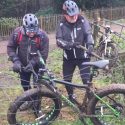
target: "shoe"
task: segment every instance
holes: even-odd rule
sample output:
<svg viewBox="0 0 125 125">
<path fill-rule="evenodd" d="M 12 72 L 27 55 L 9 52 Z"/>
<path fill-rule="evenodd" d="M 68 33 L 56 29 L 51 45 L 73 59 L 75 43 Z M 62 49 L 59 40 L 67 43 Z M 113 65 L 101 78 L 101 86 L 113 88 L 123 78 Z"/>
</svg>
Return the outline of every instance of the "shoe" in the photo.
<svg viewBox="0 0 125 125">
<path fill-rule="evenodd" d="M 19 109 L 20 111 L 24 111 L 30 109 L 32 107 L 33 103 L 34 102 L 29 101 L 25 101 L 27 102 L 23 103 Z"/>
</svg>

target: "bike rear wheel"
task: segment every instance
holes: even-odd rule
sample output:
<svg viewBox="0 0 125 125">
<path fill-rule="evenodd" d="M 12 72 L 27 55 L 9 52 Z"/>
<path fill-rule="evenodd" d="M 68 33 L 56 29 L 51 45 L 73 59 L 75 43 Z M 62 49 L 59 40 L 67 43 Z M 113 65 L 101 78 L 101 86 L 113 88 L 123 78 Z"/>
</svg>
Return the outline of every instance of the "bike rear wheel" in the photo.
<svg viewBox="0 0 125 125">
<path fill-rule="evenodd" d="M 91 117 L 91 119 L 94 124 L 95 125 L 125 125 L 125 85 L 123 84 L 113 84 L 109 86 L 104 89 L 100 90 L 97 94 L 103 101 L 102 101 L 96 97 L 95 96 L 91 99 L 89 104 L 88 107 L 88 115 L 92 116 Z M 109 107 L 109 106 L 115 109 L 116 112 L 115 112 L 110 108 Z M 120 114 L 118 115 L 116 114 L 117 111 Z M 107 104 L 109 105 L 108 107 Z"/>
<path fill-rule="evenodd" d="M 39 90 L 36 88 L 29 90 L 25 92 L 22 96 L 18 97 L 10 106 L 8 110 L 7 119 L 8 119 L 8 123 L 12 125 L 32 125 L 30 124 L 37 125 L 46 125 L 50 123 L 51 122 L 56 119 L 60 112 L 61 106 L 61 101 L 57 96 L 57 95 L 53 93 L 46 89 L 42 90 Z M 21 107 L 22 106 L 28 101 L 29 102 L 33 102 L 33 105 L 27 109 L 23 110 L 22 112 Z M 39 107 L 35 105 L 37 101 L 38 102 L 39 102 Z M 36 99 L 35 101 L 36 97 L 38 97 L 39 101 L 37 100 Z M 39 113 L 36 117 L 36 112 Z M 39 112 L 40 110 L 40 114 Z"/>
</svg>

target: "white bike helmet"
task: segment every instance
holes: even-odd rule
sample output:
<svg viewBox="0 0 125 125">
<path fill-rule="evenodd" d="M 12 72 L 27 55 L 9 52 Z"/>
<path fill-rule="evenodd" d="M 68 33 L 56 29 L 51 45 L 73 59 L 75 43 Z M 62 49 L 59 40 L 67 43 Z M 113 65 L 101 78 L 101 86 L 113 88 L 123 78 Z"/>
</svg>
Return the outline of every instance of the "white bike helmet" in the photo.
<svg viewBox="0 0 125 125">
<path fill-rule="evenodd" d="M 77 5 L 74 1 L 70 0 L 66 0 L 68 1 L 65 1 L 63 5 L 63 9 L 69 16 L 73 16 L 79 14 L 79 9 Z"/>
<path fill-rule="evenodd" d="M 33 14 L 29 13 L 29 14 L 24 15 L 23 20 L 23 26 L 26 32 L 37 32 L 38 30 L 38 21 L 37 17 Z"/>
</svg>

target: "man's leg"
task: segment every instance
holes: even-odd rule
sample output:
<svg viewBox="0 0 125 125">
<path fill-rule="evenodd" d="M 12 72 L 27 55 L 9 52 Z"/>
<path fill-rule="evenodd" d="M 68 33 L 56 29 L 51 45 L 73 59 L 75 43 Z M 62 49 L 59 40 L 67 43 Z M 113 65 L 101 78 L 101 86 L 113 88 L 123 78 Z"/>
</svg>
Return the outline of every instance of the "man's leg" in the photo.
<svg viewBox="0 0 125 125">
<path fill-rule="evenodd" d="M 75 69 L 76 65 L 75 66 L 74 61 L 64 60 L 63 63 L 63 76 L 65 81 L 71 82 L 73 75 L 73 73 Z M 71 99 L 73 94 L 73 87 L 69 86 L 65 86 L 69 97 L 69 99 Z"/>
<path fill-rule="evenodd" d="M 39 95 L 35 96 L 33 99 L 32 97 L 30 101 L 26 101 L 21 107 L 20 110 L 22 111 L 26 110 L 30 108 L 32 108 L 32 110 L 33 110 L 36 117 L 38 117 L 40 109 L 40 103 L 41 105 Z M 31 89 L 30 81 L 31 75 L 33 73 L 29 72 L 21 72 L 20 75 L 21 80 L 21 84 L 25 92 L 26 91 L 28 90 Z M 35 69 L 36 72 L 38 72 L 38 69 Z M 36 86 L 35 84 L 34 86 Z M 33 77 L 34 79 L 34 76 Z"/>
<path fill-rule="evenodd" d="M 87 59 L 85 60 L 84 60 L 80 62 L 79 63 L 80 74 L 82 79 L 83 84 L 90 85 L 89 82 L 90 84 L 92 79 L 91 78 L 90 67 L 88 66 L 83 66 L 82 63 L 84 62 L 88 62 L 91 60 Z M 86 91 L 87 93 L 88 98 L 91 98 L 91 95 L 89 91 Z"/>
<path fill-rule="evenodd" d="M 83 84 L 87 84 L 91 82 L 91 80 L 90 67 L 88 66 L 83 66 L 82 63 L 84 62 L 88 62 L 91 60 L 89 59 L 83 59 L 85 60 L 80 60 L 78 61 L 78 65 L 80 72 L 80 73 L 82 80 Z"/>
<path fill-rule="evenodd" d="M 22 71 L 20 74 L 21 84 L 23 88 L 24 91 L 26 91 L 30 89 L 31 89 L 30 82 L 31 72 L 26 72 Z M 28 109 L 32 107 L 33 103 L 32 104 L 33 100 L 32 102 L 33 99 L 29 100 L 31 101 L 25 101 L 25 103 L 22 103 L 24 104 L 20 107 L 20 111 L 23 111 Z"/>
<path fill-rule="evenodd" d="M 29 89 L 31 89 L 30 82 L 31 72 L 26 72 L 22 71 L 20 74 L 21 84 L 25 92 L 26 91 Z"/>
</svg>

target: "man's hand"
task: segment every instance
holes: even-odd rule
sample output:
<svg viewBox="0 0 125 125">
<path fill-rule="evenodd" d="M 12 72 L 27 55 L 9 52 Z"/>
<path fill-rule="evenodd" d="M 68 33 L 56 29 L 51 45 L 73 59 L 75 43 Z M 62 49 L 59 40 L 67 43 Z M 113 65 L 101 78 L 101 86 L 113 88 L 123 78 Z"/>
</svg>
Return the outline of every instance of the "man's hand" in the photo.
<svg viewBox="0 0 125 125">
<path fill-rule="evenodd" d="M 91 54 L 94 50 L 94 49 L 93 45 L 88 45 L 88 47 L 87 52 L 90 56 Z"/>
<path fill-rule="evenodd" d="M 17 72 L 21 72 L 21 62 L 18 60 L 14 62 L 13 65 L 13 71 L 19 73 Z"/>
<path fill-rule="evenodd" d="M 24 70 L 26 72 L 30 72 L 32 70 L 33 66 L 30 62 L 29 65 L 28 63 Z"/>
<path fill-rule="evenodd" d="M 70 49 L 80 46 L 78 45 L 82 45 L 80 43 L 76 42 L 72 43 L 74 42 L 70 42 L 66 44 L 68 45 L 64 46 L 68 49 Z"/>
<path fill-rule="evenodd" d="M 32 70 L 32 68 L 36 66 L 37 64 L 37 62 L 32 59 L 32 61 L 31 59 L 25 68 L 25 71 L 28 72 Z"/>
<path fill-rule="evenodd" d="M 77 47 L 78 49 L 79 45 L 82 45 L 78 42 L 74 42 L 73 45 L 73 47 Z"/>
</svg>

